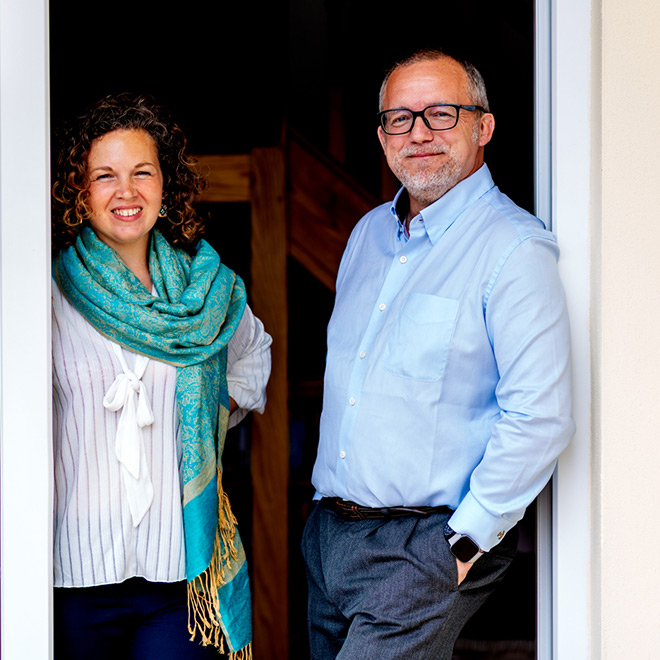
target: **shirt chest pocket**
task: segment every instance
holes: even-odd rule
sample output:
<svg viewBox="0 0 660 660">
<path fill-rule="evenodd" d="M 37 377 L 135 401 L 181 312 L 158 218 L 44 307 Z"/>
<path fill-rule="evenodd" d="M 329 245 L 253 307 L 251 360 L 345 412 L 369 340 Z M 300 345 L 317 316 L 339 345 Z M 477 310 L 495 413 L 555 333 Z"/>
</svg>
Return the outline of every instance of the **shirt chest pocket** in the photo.
<svg viewBox="0 0 660 660">
<path fill-rule="evenodd" d="M 396 375 L 416 380 L 432 382 L 440 380 L 444 372 L 454 329 L 458 308 L 457 300 L 419 293 L 413 293 L 405 302 L 394 324 L 386 345 L 384 355 L 384 367 L 387 371 Z"/>
</svg>

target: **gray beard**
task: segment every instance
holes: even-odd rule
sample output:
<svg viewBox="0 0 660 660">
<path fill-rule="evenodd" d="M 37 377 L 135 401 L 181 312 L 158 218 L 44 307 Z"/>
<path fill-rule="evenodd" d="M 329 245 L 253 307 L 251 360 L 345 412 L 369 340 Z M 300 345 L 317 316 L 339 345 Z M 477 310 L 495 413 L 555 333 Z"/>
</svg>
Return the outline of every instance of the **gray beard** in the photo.
<svg viewBox="0 0 660 660">
<path fill-rule="evenodd" d="M 414 199 L 419 204 L 421 208 L 425 208 L 439 199 L 458 183 L 461 179 L 461 164 L 451 149 L 447 152 L 440 149 L 439 153 L 448 153 L 448 160 L 440 169 L 434 172 L 424 172 L 410 173 L 402 165 L 406 155 L 410 155 L 420 150 L 413 148 L 401 150 L 394 161 L 389 163 L 391 170 L 406 189 L 410 197 Z M 480 133 L 479 123 L 475 122 L 471 137 L 476 144 Z"/>
<path fill-rule="evenodd" d="M 461 170 L 460 165 L 450 153 L 449 160 L 439 170 L 432 172 L 422 172 L 412 173 L 403 168 L 399 160 L 391 164 L 392 171 L 406 189 L 411 196 L 423 209 L 436 201 L 457 184 L 461 178 Z"/>
</svg>

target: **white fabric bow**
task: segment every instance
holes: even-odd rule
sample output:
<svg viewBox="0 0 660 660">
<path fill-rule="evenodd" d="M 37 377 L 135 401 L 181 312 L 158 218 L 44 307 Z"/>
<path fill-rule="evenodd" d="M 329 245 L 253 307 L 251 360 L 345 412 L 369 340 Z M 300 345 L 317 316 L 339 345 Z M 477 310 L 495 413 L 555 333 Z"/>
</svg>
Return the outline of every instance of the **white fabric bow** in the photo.
<svg viewBox="0 0 660 660">
<path fill-rule="evenodd" d="M 123 373 L 118 375 L 106 394 L 103 401 L 105 408 L 112 411 L 122 410 L 117 429 L 115 448 L 116 457 L 121 464 L 122 482 L 126 493 L 134 527 L 137 527 L 150 507 L 153 500 L 154 491 L 147 463 L 142 429 L 155 421 L 146 386 L 141 381 L 149 361 L 144 355 L 137 355 L 133 371 L 129 368 L 120 346 L 111 341 L 113 349 L 123 367 Z"/>
</svg>

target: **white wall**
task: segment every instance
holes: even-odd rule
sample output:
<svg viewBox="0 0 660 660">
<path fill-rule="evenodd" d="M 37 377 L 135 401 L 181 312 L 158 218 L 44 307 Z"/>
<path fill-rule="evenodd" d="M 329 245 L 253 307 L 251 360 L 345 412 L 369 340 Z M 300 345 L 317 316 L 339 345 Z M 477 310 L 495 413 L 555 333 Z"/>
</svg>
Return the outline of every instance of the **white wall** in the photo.
<svg viewBox="0 0 660 660">
<path fill-rule="evenodd" d="M 603 659 L 625 659 L 660 658 L 660 571 L 655 568 L 655 553 L 660 546 L 659 503 L 660 496 L 660 245 L 660 132 L 657 118 L 660 112 L 660 5 L 654 0 L 599 0 L 599 47 L 594 55 L 600 66 L 594 102 L 599 111 L 593 163 L 601 178 L 594 222 L 593 321 L 594 353 L 594 491 L 598 533 L 594 556 L 594 605 Z"/>
<path fill-rule="evenodd" d="M 45 0 L 0 0 L 0 418 L 1 628 L 1 655 L 3 660 L 47 660 L 51 652 L 50 626 L 52 567 L 51 488 L 52 476 L 49 409 L 52 396 L 50 374 L 50 295 L 49 184 L 48 163 L 49 145 L 47 51 L 47 6 Z"/>
<path fill-rule="evenodd" d="M 578 429 L 574 442 L 561 458 L 555 482 L 554 658 L 560 660 L 635 660 L 660 658 L 660 573 L 652 565 L 660 537 L 655 504 L 660 493 L 660 347 L 657 342 L 660 301 L 660 229 L 658 199 L 660 188 L 660 134 L 655 119 L 660 111 L 660 5 L 653 0 L 553 0 L 553 222 L 562 248 L 561 267 L 571 313 L 576 387 L 575 406 Z"/>
</svg>

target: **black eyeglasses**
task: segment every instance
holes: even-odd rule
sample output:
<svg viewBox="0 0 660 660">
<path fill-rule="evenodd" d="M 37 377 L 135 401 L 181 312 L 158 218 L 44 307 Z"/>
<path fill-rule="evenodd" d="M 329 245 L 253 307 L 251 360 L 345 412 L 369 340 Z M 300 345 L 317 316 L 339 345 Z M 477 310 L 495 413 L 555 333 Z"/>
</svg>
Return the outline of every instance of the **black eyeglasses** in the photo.
<svg viewBox="0 0 660 660">
<path fill-rule="evenodd" d="M 421 117 L 427 127 L 431 130 L 438 131 L 449 130 L 455 127 L 458 122 L 460 110 L 487 112 L 484 108 L 478 105 L 437 104 L 428 106 L 421 111 L 413 111 L 406 108 L 389 109 L 378 113 L 381 127 L 386 134 L 393 135 L 400 135 L 408 133 L 413 129 L 416 118 Z"/>
</svg>

